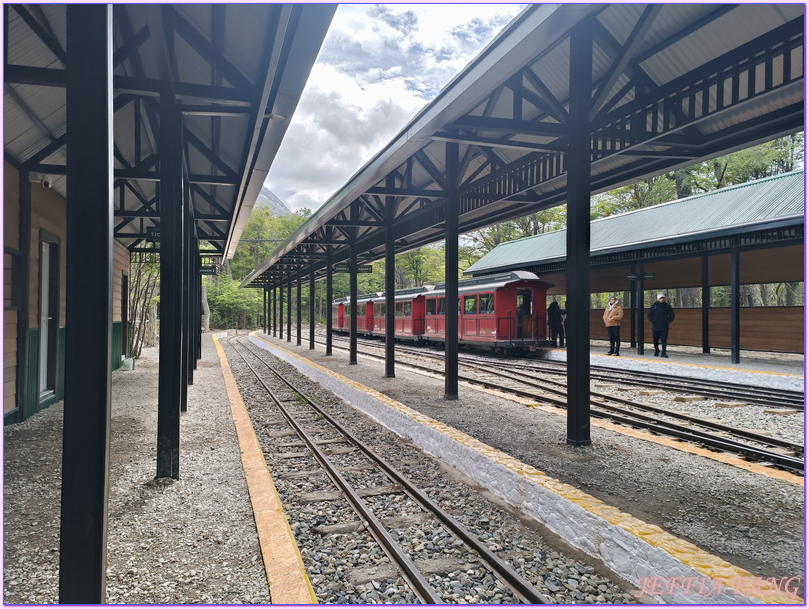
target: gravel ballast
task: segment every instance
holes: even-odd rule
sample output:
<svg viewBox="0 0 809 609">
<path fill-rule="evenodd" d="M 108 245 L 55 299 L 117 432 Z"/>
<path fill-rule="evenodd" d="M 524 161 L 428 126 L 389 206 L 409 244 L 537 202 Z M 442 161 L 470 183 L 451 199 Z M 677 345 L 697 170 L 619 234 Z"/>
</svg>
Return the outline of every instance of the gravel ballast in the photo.
<svg viewBox="0 0 809 609">
<path fill-rule="evenodd" d="M 203 336 L 203 355 L 188 393 L 188 411 L 181 415 L 180 480 L 156 479 L 157 348 L 145 349 L 134 370 L 113 372 L 108 545 L 107 602 L 133 604 L 257 604 L 271 601 L 231 413 L 218 358 L 210 335 Z M 4 603 L 58 603 L 59 525 L 63 410 L 61 402 L 21 423 L 4 428 Z"/>
<path fill-rule="evenodd" d="M 619 509 L 682 538 L 757 576 L 782 578 L 803 575 L 804 553 L 803 541 L 804 509 L 803 486 L 756 474 L 723 463 L 599 427 L 592 426 L 592 446 L 572 448 L 565 445 L 566 422 L 563 410 L 557 414 L 530 408 L 507 399 L 461 385 L 458 401 L 443 401 L 443 381 L 397 367 L 395 380 L 384 377 L 384 365 L 360 356 L 358 365 L 349 365 L 346 351 L 335 349 L 333 357 L 326 357 L 320 344 L 313 350 L 265 336 L 261 337 L 376 390 L 420 412 L 457 429 Z"/>
</svg>

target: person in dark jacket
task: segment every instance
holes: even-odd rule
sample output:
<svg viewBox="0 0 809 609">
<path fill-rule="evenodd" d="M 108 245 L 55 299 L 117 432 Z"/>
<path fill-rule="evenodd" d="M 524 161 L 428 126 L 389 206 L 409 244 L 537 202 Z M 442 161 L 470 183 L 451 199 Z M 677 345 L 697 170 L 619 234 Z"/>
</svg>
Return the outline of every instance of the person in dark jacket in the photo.
<svg viewBox="0 0 809 609">
<path fill-rule="evenodd" d="M 666 301 L 665 295 L 661 293 L 657 297 L 657 301 L 650 308 L 647 317 L 652 324 L 653 336 L 653 341 L 655 349 L 654 356 L 668 357 L 666 350 L 669 325 L 675 318 L 675 314 L 672 307 Z M 662 353 L 658 347 L 662 341 Z"/>
<path fill-rule="evenodd" d="M 557 336 L 559 339 L 559 346 L 564 348 L 565 336 L 564 328 L 562 322 L 562 312 L 557 302 L 553 301 L 548 307 L 547 312 L 548 325 L 550 329 L 551 339 L 551 343 L 553 347 L 557 347 Z"/>
</svg>

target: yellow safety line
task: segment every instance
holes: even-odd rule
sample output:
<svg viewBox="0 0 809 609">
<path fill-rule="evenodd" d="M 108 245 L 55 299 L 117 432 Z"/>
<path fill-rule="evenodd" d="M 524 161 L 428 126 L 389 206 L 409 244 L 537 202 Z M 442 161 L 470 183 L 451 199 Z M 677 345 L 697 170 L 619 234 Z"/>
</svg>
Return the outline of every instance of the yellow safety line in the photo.
<svg viewBox="0 0 809 609">
<path fill-rule="evenodd" d="M 681 362 L 654 360 L 645 359 L 621 356 L 621 360 L 635 361 L 647 363 L 672 365 L 696 368 L 708 370 L 723 370 L 735 372 L 739 372 L 757 374 L 795 378 L 803 378 L 802 376 L 793 374 L 767 371 L 745 369 L 728 367 L 714 366 L 710 366 L 702 364 L 692 364 Z M 590 352 L 597 357 L 607 357 L 604 355 Z M 609 361 L 616 361 L 612 359 Z"/>
<path fill-rule="evenodd" d="M 757 582 L 750 590 L 744 589 L 743 594 L 773 604 L 803 603 L 803 599 L 773 588 L 772 584 L 703 550 L 696 545 L 676 537 L 657 526 L 645 522 L 615 508 L 572 486 L 554 479 L 540 471 L 452 427 L 422 414 L 387 396 L 273 343 L 253 333 L 259 339 L 349 386 L 361 391 L 413 420 L 438 431 L 462 445 L 470 448 L 526 479 L 562 497 L 653 546 L 663 550 L 684 564 L 714 581 L 719 580 L 729 588 L 739 587 L 739 582 Z"/>
<path fill-rule="evenodd" d="M 804 478 L 785 471 L 770 468 L 750 462 L 730 454 L 716 452 L 676 439 L 657 436 L 649 432 L 634 429 L 599 419 L 592 419 L 591 425 L 678 450 L 710 459 L 760 475 L 802 486 L 805 484 Z M 486 393 L 559 416 L 566 416 L 558 407 L 542 405 L 528 399 L 504 393 L 498 390 L 484 387 L 461 380 L 459 384 L 474 390 Z M 409 371 L 440 380 L 442 376 L 409 367 Z M 359 356 L 374 361 L 373 357 Z M 345 350 L 341 347 L 334 347 L 338 349 Z"/>
<path fill-rule="evenodd" d="M 284 513 L 281 501 L 265 461 L 259 442 L 221 344 L 214 334 L 214 341 L 218 352 L 240 445 L 243 467 L 253 508 L 263 561 L 273 604 L 317 604 L 317 598 L 310 582 L 296 541 Z"/>
</svg>

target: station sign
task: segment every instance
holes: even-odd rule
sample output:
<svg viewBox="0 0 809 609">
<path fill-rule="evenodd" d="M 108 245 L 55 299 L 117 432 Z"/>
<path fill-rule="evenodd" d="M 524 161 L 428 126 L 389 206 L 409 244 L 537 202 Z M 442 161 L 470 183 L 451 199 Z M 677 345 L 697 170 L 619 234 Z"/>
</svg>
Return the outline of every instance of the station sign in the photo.
<svg viewBox="0 0 809 609">
<path fill-rule="evenodd" d="M 638 280 L 640 278 L 640 274 L 636 273 L 626 273 L 626 279 L 630 281 Z M 655 273 L 646 273 L 642 275 L 644 280 L 651 280 L 655 279 Z"/>
<path fill-rule="evenodd" d="M 200 266 L 199 269 L 199 274 L 202 275 L 217 275 L 217 267 L 215 266 Z"/>
<path fill-rule="evenodd" d="M 350 265 L 346 264 L 337 264 L 332 266 L 333 272 L 342 273 L 350 273 Z M 357 265 L 357 273 L 372 273 L 372 265 Z"/>
<path fill-rule="evenodd" d="M 154 241 L 160 241 L 160 227 L 151 227 L 147 229 L 147 240 Z"/>
</svg>

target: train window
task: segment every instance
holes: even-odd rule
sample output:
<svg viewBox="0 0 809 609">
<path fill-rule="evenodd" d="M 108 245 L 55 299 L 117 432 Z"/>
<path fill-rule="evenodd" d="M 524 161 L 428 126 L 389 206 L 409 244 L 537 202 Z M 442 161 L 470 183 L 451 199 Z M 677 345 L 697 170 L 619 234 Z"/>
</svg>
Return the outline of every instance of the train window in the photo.
<svg viewBox="0 0 809 609">
<path fill-rule="evenodd" d="M 494 314 L 494 293 L 489 293 L 487 294 L 480 294 L 480 305 L 479 310 L 480 314 Z"/>
<path fill-rule="evenodd" d="M 426 299 L 426 313 L 427 315 L 431 315 L 436 313 L 436 298 Z"/>
<path fill-rule="evenodd" d="M 464 314 L 477 314 L 477 295 L 470 296 L 464 296 Z"/>
<path fill-rule="evenodd" d="M 445 315 L 446 313 L 446 302 L 445 298 L 439 298 L 438 301 L 438 314 Z"/>
<path fill-rule="evenodd" d="M 395 308 L 395 316 L 397 317 L 401 317 L 402 315 L 403 307 L 403 303 L 396 303 Z"/>
<path fill-rule="evenodd" d="M 412 305 L 410 302 L 406 302 L 405 304 L 404 302 L 404 316 L 407 317 L 411 315 Z"/>
<path fill-rule="evenodd" d="M 386 306 L 384 303 L 382 303 L 378 305 L 379 309 L 378 316 L 383 317 L 385 316 Z"/>
</svg>

